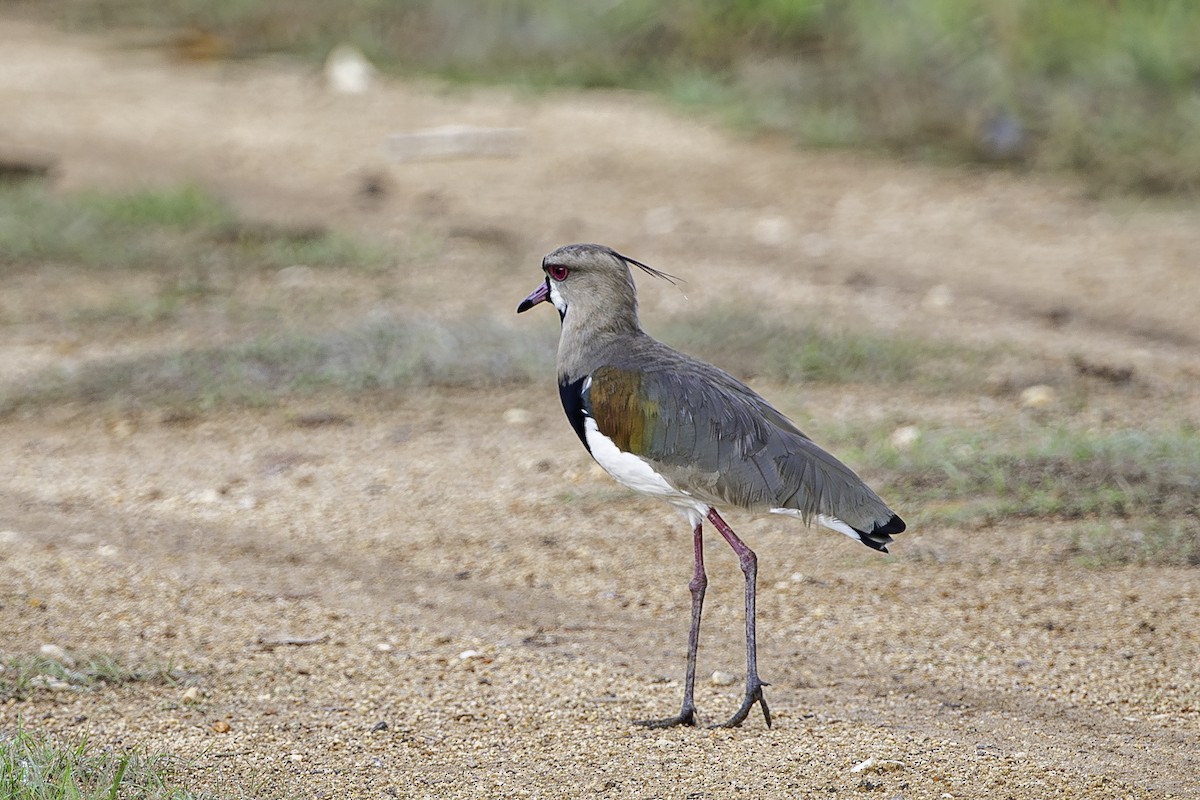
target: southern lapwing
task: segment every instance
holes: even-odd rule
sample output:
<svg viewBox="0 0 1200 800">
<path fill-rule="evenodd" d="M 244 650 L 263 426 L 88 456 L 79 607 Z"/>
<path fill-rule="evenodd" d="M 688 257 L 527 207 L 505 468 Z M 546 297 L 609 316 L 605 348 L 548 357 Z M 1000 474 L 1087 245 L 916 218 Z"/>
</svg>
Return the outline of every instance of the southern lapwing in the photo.
<svg viewBox="0 0 1200 800">
<path fill-rule="evenodd" d="M 702 523 L 707 518 L 737 554 L 745 579 L 747 668 L 745 694 L 741 707 L 722 727 L 740 726 L 756 703 L 761 706 L 768 727 L 772 722 L 757 669 L 755 615 L 757 557 L 716 512 L 718 504 L 787 515 L 833 529 L 881 553 L 906 524 L 850 469 L 814 443 L 781 413 L 738 379 L 715 367 L 679 352 L 647 335 L 640 326 L 631 265 L 669 281 L 672 277 L 602 245 L 574 243 L 555 250 L 543 258 L 544 282 L 518 305 L 519 314 L 548 299 L 559 312 L 562 324 L 557 359 L 559 391 L 570 424 L 597 463 L 620 483 L 633 490 L 663 499 L 685 515 L 693 531 L 694 573 L 689 588 L 693 599 L 683 705 L 677 716 L 637 723 L 652 727 L 695 725 L 694 686 L 700 622 L 707 580 L 703 562 Z"/>
</svg>

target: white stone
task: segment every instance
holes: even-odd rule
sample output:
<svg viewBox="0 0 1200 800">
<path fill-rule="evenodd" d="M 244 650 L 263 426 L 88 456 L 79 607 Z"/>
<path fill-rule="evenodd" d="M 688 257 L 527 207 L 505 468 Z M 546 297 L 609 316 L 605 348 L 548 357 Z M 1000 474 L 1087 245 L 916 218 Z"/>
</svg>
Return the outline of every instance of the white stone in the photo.
<svg viewBox="0 0 1200 800">
<path fill-rule="evenodd" d="M 503 420 L 506 424 L 513 425 L 524 425 L 529 423 L 532 418 L 532 414 L 527 410 L 522 408 L 514 407 L 506 410 L 503 415 Z"/>
<path fill-rule="evenodd" d="M 892 759 L 877 759 L 872 757 L 855 765 L 850 771 L 856 773 L 868 771 L 878 773 L 903 769 L 906 765 L 903 761 Z"/>
<path fill-rule="evenodd" d="M 903 451 L 907 451 L 920 440 L 922 434 L 919 428 L 913 425 L 907 425 L 896 428 L 889 437 L 889 442 L 896 450 Z"/>
<path fill-rule="evenodd" d="M 39 650 L 40 655 L 46 658 L 57 662 L 67 667 L 74 666 L 75 661 L 61 646 L 52 643 L 42 644 Z"/>
<path fill-rule="evenodd" d="M 523 128 L 483 128 L 467 125 L 448 125 L 442 127 L 404 133 L 393 134 L 388 137 L 388 151 L 393 160 L 401 162 L 451 158 L 489 157 L 494 158 L 515 157 L 525 145 L 526 133 Z"/>
<path fill-rule="evenodd" d="M 946 309 L 953 305 L 954 301 L 954 294 L 952 289 L 948 285 L 940 284 L 930 288 L 922 300 L 922 306 L 927 309 Z"/>
<path fill-rule="evenodd" d="M 828 255 L 832 249 L 829 237 L 818 233 L 809 233 L 802 237 L 800 243 L 801 248 L 805 254 L 811 258 L 822 258 Z"/>
<path fill-rule="evenodd" d="M 668 235 L 674 232 L 678 226 L 678 216 L 673 208 L 669 206 L 659 206 L 647 210 L 643 217 L 643 224 L 647 233 L 653 235 Z"/>
<path fill-rule="evenodd" d="M 376 76 L 376 69 L 360 50 L 348 44 L 341 44 L 334 48 L 327 58 L 324 69 L 327 86 L 333 91 L 343 94 L 363 94 L 369 90 Z"/>
<path fill-rule="evenodd" d="M 458 656 L 459 660 L 465 661 L 483 657 L 482 653 L 473 649 L 469 649 L 460 653 Z"/>
<path fill-rule="evenodd" d="M 291 289 L 299 288 L 311 282 L 313 278 L 313 270 L 309 266 L 298 264 L 279 269 L 276 273 L 276 278 L 282 286 Z"/>
<path fill-rule="evenodd" d="M 734 684 L 738 681 L 738 676 L 732 673 L 721 671 L 714 671 L 711 676 L 711 681 L 714 685 L 721 686 L 726 686 Z"/>
<path fill-rule="evenodd" d="M 1023 390 L 1020 397 L 1021 406 L 1026 409 L 1041 410 L 1058 402 L 1058 396 L 1053 387 L 1038 383 Z"/>
<path fill-rule="evenodd" d="M 778 247 L 787 241 L 790 226 L 787 219 L 781 216 L 772 216 L 758 219 L 753 226 L 752 236 L 757 243 L 765 246 Z"/>
</svg>

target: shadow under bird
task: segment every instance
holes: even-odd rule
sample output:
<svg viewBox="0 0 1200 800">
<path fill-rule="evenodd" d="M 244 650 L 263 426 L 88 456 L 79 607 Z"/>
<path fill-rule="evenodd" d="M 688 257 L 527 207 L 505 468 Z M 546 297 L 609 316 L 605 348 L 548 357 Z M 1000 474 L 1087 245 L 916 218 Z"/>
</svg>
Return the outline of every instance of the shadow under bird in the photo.
<svg viewBox="0 0 1200 800">
<path fill-rule="evenodd" d="M 675 717 L 637 722 L 650 728 L 697 724 L 694 688 L 701 613 L 707 581 L 703 559 L 702 525 L 706 518 L 735 551 L 745 578 L 747 668 L 744 700 L 737 712 L 720 727 L 736 727 L 758 703 L 769 727 L 771 719 L 757 668 L 755 613 L 757 558 L 716 511 L 719 505 L 792 516 L 827 527 L 882 553 L 906 524 L 849 468 L 818 446 L 768 402 L 732 375 L 657 341 L 641 329 L 631 266 L 672 282 L 673 277 L 599 244 L 570 244 L 555 250 L 543 258 L 544 282 L 518 305 L 518 314 L 548 300 L 558 310 L 562 323 L 557 360 L 560 397 L 570 424 L 596 462 L 618 482 L 638 492 L 663 499 L 684 514 L 693 530 L 694 574 L 689 584 L 692 600 L 685 687 L 681 710 Z"/>
</svg>

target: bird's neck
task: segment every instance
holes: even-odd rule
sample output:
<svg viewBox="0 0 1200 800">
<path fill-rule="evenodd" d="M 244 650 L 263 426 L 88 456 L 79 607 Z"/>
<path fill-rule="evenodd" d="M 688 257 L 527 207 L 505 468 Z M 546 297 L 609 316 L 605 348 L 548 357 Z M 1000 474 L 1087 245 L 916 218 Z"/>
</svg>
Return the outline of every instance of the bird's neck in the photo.
<svg viewBox="0 0 1200 800">
<path fill-rule="evenodd" d="M 588 374 L 608 361 L 612 355 L 627 349 L 632 341 L 644 335 L 635 310 L 630 314 L 599 317 L 573 314 L 573 308 L 563 316 L 557 363 L 559 379 L 571 381 Z"/>
</svg>

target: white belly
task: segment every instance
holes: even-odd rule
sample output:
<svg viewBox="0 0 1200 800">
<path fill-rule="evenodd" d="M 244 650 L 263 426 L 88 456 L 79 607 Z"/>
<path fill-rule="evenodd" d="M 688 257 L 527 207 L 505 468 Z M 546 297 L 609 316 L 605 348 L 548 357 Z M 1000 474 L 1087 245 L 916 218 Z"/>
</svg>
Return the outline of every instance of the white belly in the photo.
<svg viewBox="0 0 1200 800">
<path fill-rule="evenodd" d="M 593 457 L 600 466 L 619 483 L 637 492 L 661 498 L 669 502 L 684 513 L 694 525 L 708 513 L 709 505 L 674 487 L 645 460 L 636 455 L 621 451 L 610 438 L 600 432 L 594 419 L 586 416 L 584 422 L 586 442 Z"/>
</svg>

